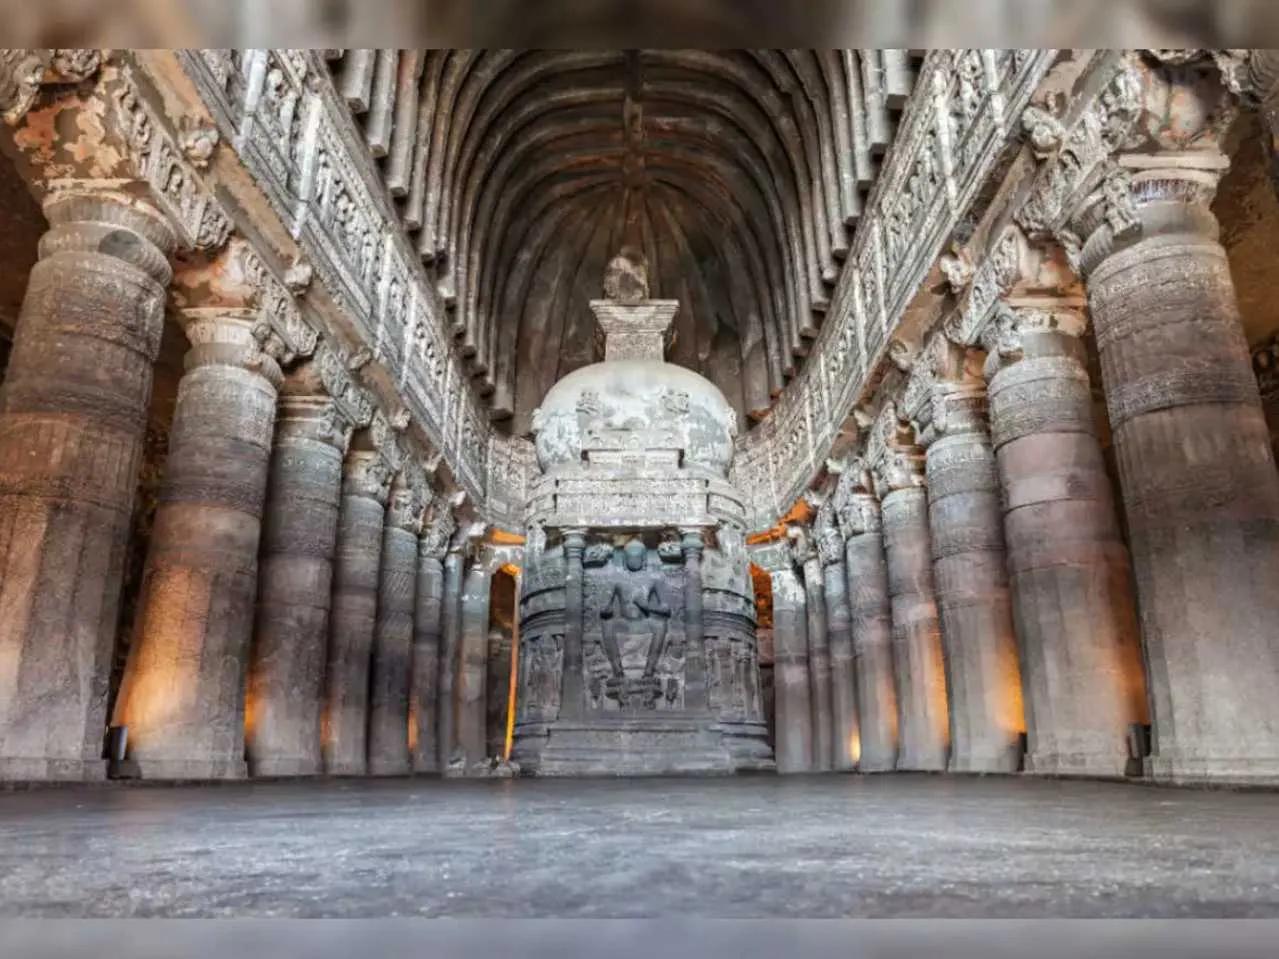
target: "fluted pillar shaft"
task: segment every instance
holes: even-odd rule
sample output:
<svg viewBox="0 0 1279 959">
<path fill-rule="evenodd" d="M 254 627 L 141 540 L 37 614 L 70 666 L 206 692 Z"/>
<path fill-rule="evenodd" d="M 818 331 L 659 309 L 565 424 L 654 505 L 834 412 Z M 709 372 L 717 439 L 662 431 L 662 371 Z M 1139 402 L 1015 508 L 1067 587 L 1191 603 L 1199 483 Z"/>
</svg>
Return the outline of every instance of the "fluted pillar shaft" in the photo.
<svg viewBox="0 0 1279 959">
<path fill-rule="evenodd" d="M 831 529 L 830 550 L 822 549 L 823 590 L 829 651 L 833 769 L 837 771 L 850 771 L 856 768 L 860 749 L 860 735 L 856 699 L 856 678 L 843 539 L 836 530 Z"/>
<path fill-rule="evenodd" d="M 215 779 L 244 777 L 244 701 L 258 581 L 258 557 L 280 373 L 275 361 L 261 352 L 254 338 L 255 311 L 214 309 L 184 310 L 181 321 L 192 344 L 179 387 L 165 473 L 145 567 L 133 640 L 116 709 L 115 724 L 128 726 L 128 755 L 144 779 Z"/>
<path fill-rule="evenodd" d="M 391 488 L 383 534 L 376 623 L 371 671 L 369 711 L 368 770 L 371 775 L 408 775 L 413 766 L 410 748 L 410 693 L 412 685 L 419 533 L 421 528 L 422 486 L 401 473 Z"/>
<path fill-rule="evenodd" d="M 802 573 L 805 595 L 806 628 L 808 640 L 810 700 L 813 717 L 813 770 L 818 771 L 830 771 L 833 767 L 834 755 L 830 649 L 827 628 L 823 569 L 815 550 L 808 550 L 802 559 Z"/>
<path fill-rule="evenodd" d="M 109 673 L 154 365 L 160 343 L 173 234 L 161 215 L 141 200 L 87 186 L 52 193 L 43 208 L 51 229 L 40 240 L 39 257 L 28 281 L 0 399 L 0 780 L 101 779 Z"/>
<path fill-rule="evenodd" d="M 927 499 L 935 586 L 945 656 L 951 743 L 950 770 L 985 773 L 1018 771 L 1021 759 L 1020 737 L 1024 722 L 1018 648 L 1013 623 L 996 464 L 987 427 L 986 393 L 981 382 L 940 382 L 933 389 L 934 421 L 946 424 L 926 450 Z"/>
<path fill-rule="evenodd" d="M 1085 323 L 1081 304 L 1023 299 L 1002 319 L 1001 348 L 988 362 L 992 431 L 1001 486 L 1016 630 L 1020 641 L 1028 741 L 1025 771 L 1055 775 L 1122 776 L 1127 768 L 1127 726 L 1145 719 L 1145 696 L 1127 550 L 1122 540 L 1106 466 L 1097 433 L 1082 336 Z"/>
<path fill-rule="evenodd" d="M 368 710 L 370 671 L 376 624 L 386 502 L 390 469 L 379 451 L 353 448 L 346 458 L 335 556 L 326 703 L 324 753 L 325 772 L 331 775 L 364 775 L 367 771 Z"/>
<path fill-rule="evenodd" d="M 457 733 L 459 748 L 465 755 L 468 764 L 485 760 L 487 751 L 487 668 L 492 570 L 481 557 L 472 560 L 465 577 L 461 598 L 461 636 L 457 685 L 458 717 Z"/>
<path fill-rule="evenodd" d="M 585 547 L 585 533 L 580 530 L 567 530 L 564 534 L 564 548 L 566 563 L 566 599 L 561 710 L 561 718 L 578 719 L 582 717 L 585 707 L 583 631 L 583 611 L 584 603 L 582 558 Z"/>
<path fill-rule="evenodd" d="M 412 670 L 411 707 L 415 725 L 413 759 L 414 772 L 438 772 L 440 768 L 439 725 L 438 702 L 441 666 L 440 655 L 444 585 L 444 569 L 438 552 L 428 535 L 424 535 L 420 542 L 416 589 Z"/>
<path fill-rule="evenodd" d="M 1279 782 L 1279 645 L 1274 636 L 1279 613 L 1279 479 L 1239 317 L 1228 260 L 1209 204 L 1226 158 L 1210 150 L 1122 159 L 1134 174 L 1079 217 L 1080 234 L 1090 237 L 1084 250 L 1088 289 L 1127 518 L 1150 687 L 1154 740 L 1150 771 L 1164 781 Z M 1135 228 L 1115 238 L 1115 198 L 1129 205 Z"/>
<path fill-rule="evenodd" d="M 932 563 L 926 490 L 921 486 L 907 486 L 889 491 L 882 497 L 882 513 L 893 628 L 893 657 L 896 679 L 900 740 L 898 770 L 940 771 L 946 769 L 948 756 L 947 692 Z"/>
<path fill-rule="evenodd" d="M 771 567 L 773 613 L 775 728 L 775 756 L 778 773 L 809 773 L 813 768 L 813 743 L 814 739 L 806 605 L 804 587 L 788 561 L 784 568 Z"/>
<path fill-rule="evenodd" d="M 321 725 L 324 703 L 333 571 L 342 481 L 342 464 L 349 430 L 329 398 L 319 393 L 290 393 L 291 375 L 279 404 L 262 534 L 257 612 L 248 695 L 247 754 L 251 776 L 308 776 L 322 773 Z"/>
<path fill-rule="evenodd" d="M 465 559 L 460 545 L 455 543 L 450 546 L 443 562 L 443 591 L 441 615 L 441 642 L 439 662 L 439 682 L 437 698 L 437 726 L 440 768 L 445 770 L 458 749 L 457 731 L 458 727 L 457 696 L 461 631 L 461 599 L 465 566 Z"/>
<path fill-rule="evenodd" d="M 892 646 L 893 628 L 887 565 L 879 504 L 873 493 L 852 492 L 844 502 L 840 520 L 846 536 L 845 557 L 851 630 L 854 652 L 860 744 L 859 769 L 864 772 L 893 771 L 897 762 L 898 717 Z"/>
<path fill-rule="evenodd" d="M 701 565 L 704 548 L 704 538 L 701 529 L 690 529 L 681 531 L 681 543 L 685 567 L 684 582 L 685 631 L 687 646 L 685 672 L 685 709 L 698 710 L 708 708 L 704 632 L 703 593 Z"/>
</svg>

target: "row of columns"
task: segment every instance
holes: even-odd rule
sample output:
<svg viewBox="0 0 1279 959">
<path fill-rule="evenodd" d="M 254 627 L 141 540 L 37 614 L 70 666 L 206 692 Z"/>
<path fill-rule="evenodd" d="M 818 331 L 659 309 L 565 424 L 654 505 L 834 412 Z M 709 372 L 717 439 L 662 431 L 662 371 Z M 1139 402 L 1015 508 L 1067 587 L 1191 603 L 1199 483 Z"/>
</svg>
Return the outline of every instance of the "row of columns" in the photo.
<svg viewBox="0 0 1279 959">
<path fill-rule="evenodd" d="M 839 733 L 856 727 L 862 770 L 1016 771 L 1022 764 L 1020 733 L 1026 732 L 1026 772 L 1115 778 L 1132 771 L 1129 732 L 1134 725 L 1152 725 L 1153 743 L 1144 771 L 1161 782 L 1279 781 L 1279 647 L 1272 628 L 1279 610 L 1279 475 L 1237 311 L 1228 265 L 1209 206 L 1220 162 L 1198 156 L 1145 160 L 1106 192 L 1134 217 L 1138 228 L 1117 234 L 1118 214 L 1092 206 L 1076 220 L 1085 243 L 1078 279 L 1060 248 L 1019 239 L 1020 275 L 985 337 L 986 358 L 937 334 L 915 361 L 910 384 L 898 402 L 885 404 L 862 459 L 846 469 L 813 522 L 815 536 L 829 535 L 833 514 L 844 550 L 823 575 L 805 549 L 772 566 L 779 770 L 826 770 L 839 763 Z M 1125 543 L 1098 430 L 1083 340 L 1091 314 L 1129 535 Z M 829 649 L 843 646 L 843 622 L 851 624 L 853 679 L 829 668 Z M 851 722 L 840 702 L 854 690 L 857 716 Z M 804 546 L 811 533 L 792 529 L 791 542 Z"/>
<path fill-rule="evenodd" d="M 329 774 L 394 775 L 437 770 L 454 753 L 453 729 L 471 735 L 472 643 L 457 643 L 468 537 L 456 534 L 451 501 L 438 500 L 424 531 L 426 475 L 403 451 L 394 427 L 345 376 L 341 361 L 325 347 L 300 364 L 263 321 L 236 242 L 214 263 L 188 269 L 176 278 L 177 316 L 189 343 L 125 671 L 111 723 L 127 731 L 127 763 L 142 778 L 174 780 Z M 155 359 L 164 322 L 175 237 L 165 218 L 138 196 L 93 186 L 62 188 L 44 204 L 51 227 L 30 277 L 0 402 L 0 780 L 90 779 L 103 777 L 109 673 Z M 460 678 L 462 723 L 443 729 L 455 675 Z M 461 748 L 478 759 L 485 747 L 467 742 Z M 469 633 L 487 634 L 487 616 Z M 461 648 L 460 673 L 449 657 Z"/>
</svg>

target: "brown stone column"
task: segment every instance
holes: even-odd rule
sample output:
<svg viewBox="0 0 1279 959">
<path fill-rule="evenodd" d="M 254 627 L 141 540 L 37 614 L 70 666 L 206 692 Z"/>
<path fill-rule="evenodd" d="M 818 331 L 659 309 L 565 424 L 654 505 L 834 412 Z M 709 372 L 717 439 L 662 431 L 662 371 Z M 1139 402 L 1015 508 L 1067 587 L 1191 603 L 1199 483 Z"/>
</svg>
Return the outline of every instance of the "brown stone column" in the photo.
<svg viewBox="0 0 1279 959">
<path fill-rule="evenodd" d="M 1279 335 L 1269 337 L 1265 342 L 1253 347 L 1251 351 L 1253 369 L 1257 380 L 1262 407 L 1270 438 L 1272 455 L 1279 459 Z"/>
<path fill-rule="evenodd" d="M 493 572 L 485 556 L 479 555 L 471 559 L 463 584 L 461 596 L 461 639 L 459 649 L 457 683 L 458 717 L 457 735 L 459 748 L 464 754 L 468 766 L 487 759 L 487 664 L 491 584 Z"/>
<path fill-rule="evenodd" d="M 440 771 L 439 696 L 441 677 L 442 614 L 444 593 L 444 569 L 442 561 L 454 531 L 452 515 L 447 500 L 437 499 L 432 506 L 431 517 L 419 543 L 412 670 L 411 707 L 416 729 L 413 756 L 414 772 L 436 773 Z"/>
<path fill-rule="evenodd" d="M 353 423 L 366 423 L 371 410 L 361 395 L 350 392 L 335 357 L 322 345 L 316 358 L 288 375 L 281 390 L 263 524 L 256 617 L 246 715 L 247 757 L 251 776 L 314 776 L 324 771 L 321 748 L 333 575 L 342 484 L 342 467 Z"/>
<path fill-rule="evenodd" d="M 326 701 L 324 753 L 325 772 L 331 775 L 364 775 L 367 770 L 368 705 L 370 670 L 376 623 L 385 509 L 392 467 L 366 434 L 359 437 L 346 457 L 335 559 Z"/>
<path fill-rule="evenodd" d="M 704 537 L 701 529 L 681 529 L 681 543 L 685 568 L 684 584 L 685 588 L 685 629 L 687 648 L 685 659 L 685 709 L 700 710 L 708 708 L 707 695 L 706 666 L 707 659 L 704 640 L 703 590 L 701 564 L 704 548 Z"/>
<path fill-rule="evenodd" d="M 1157 780 L 1181 782 L 1279 782 L 1279 646 L 1274 637 L 1279 614 L 1279 479 L 1239 317 L 1228 262 L 1209 203 L 1226 160 L 1202 141 L 1196 151 L 1128 157 L 1076 219 L 1080 234 L 1088 237 L 1083 257 L 1128 525 L 1148 673 L 1154 737 L 1149 770 Z M 1197 102 L 1189 121 L 1212 115 L 1211 106 Z M 1151 79 L 1152 89 L 1167 81 L 1164 73 Z M 1169 95 L 1186 96 L 1185 87 L 1172 86 Z"/>
<path fill-rule="evenodd" d="M 899 770 L 945 771 L 949 752 L 947 689 L 933 574 L 927 496 L 924 485 L 923 454 L 913 443 L 912 431 L 896 423 L 896 413 L 888 409 L 889 426 L 900 436 L 881 462 L 877 484 L 881 492 L 882 516 L 893 626 L 893 650 L 899 717 Z"/>
<path fill-rule="evenodd" d="M 999 468 L 1016 629 L 1020 640 L 1028 738 L 1027 772 L 1060 775 L 1122 777 L 1127 763 L 1128 725 L 1145 720 L 1145 695 L 1127 552 L 1122 539 L 1096 424 L 1082 340 L 1085 324 L 1082 299 L 1017 294 L 1000 317 L 996 341 L 987 362 L 993 439 Z"/>
<path fill-rule="evenodd" d="M 577 719 L 583 716 L 585 705 L 583 630 L 583 574 L 581 561 L 585 546 L 585 530 L 571 529 L 563 533 L 566 564 L 566 601 L 561 708 L 561 719 Z"/>
<path fill-rule="evenodd" d="M 1017 640 L 1013 625 L 998 478 L 987 423 L 987 396 L 981 380 L 954 368 L 955 379 L 942 379 L 932 386 L 932 439 L 926 447 L 929 522 L 935 585 L 945 658 L 951 735 L 950 771 L 992 773 L 1017 772 L 1021 762 L 1020 734 L 1025 729 Z M 958 368 L 965 364 L 964 352 L 942 345 Z"/>
<path fill-rule="evenodd" d="M 262 352 L 252 333 L 258 316 L 254 309 L 184 309 L 180 318 L 191 344 L 177 399 L 164 480 L 144 572 L 135 631 L 116 709 L 115 724 L 128 727 L 128 756 L 144 779 L 219 779 L 244 777 L 244 703 L 258 582 L 258 555 L 280 376 L 276 361 Z"/>
<path fill-rule="evenodd" d="M 398 474 L 391 488 L 383 536 L 377 614 L 371 672 L 368 757 L 370 775 L 408 775 L 413 767 L 410 745 L 410 693 L 412 685 L 419 540 L 421 530 L 425 480 L 419 469 L 405 469 Z"/>
<path fill-rule="evenodd" d="M 772 595 L 774 678 L 774 751 L 778 774 L 812 772 L 813 730 L 808 656 L 807 623 L 804 588 L 796 573 L 788 542 L 773 542 L 752 548 L 752 561 L 770 574 Z"/>
<path fill-rule="evenodd" d="M 860 746 L 860 736 L 856 698 L 856 680 L 850 610 L 848 600 L 844 539 L 837 526 L 834 504 L 828 502 L 822 506 L 814 522 L 814 537 L 822 569 L 826 630 L 828 638 L 830 669 L 830 686 L 833 770 L 852 771 L 857 765 Z"/>
<path fill-rule="evenodd" d="M 465 538 L 458 534 L 451 541 L 443 562 L 443 593 L 441 615 L 441 638 L 439 683 L 437 699 L 437 723 L 440 769 L 444 772 L 458 750 L 457 694 L 461 632 L 461 597 L 465 567 Z"/>
<path fill-rule="evenodd" d="M 854 651 L 860 745 L 859 770 L 863 772 L 894 771 L 897 761 L 898 720 L 892 644 L 893 631 L 887 567 L 879 503 L 872 491 L 872 481 L 863 466 L 846 471 L 847 492 L 838 501 L 839 522 L 845 538 L 845 556 L 851 631 Z"/>
<path fill-rule="evenodd" d="M 829 637 L 827 633 L 826 606 L 822 565 L 808 528 L 796 525 L 788 531 L 792 543 L 793 561 L 801 568 L 805 602 L 806 629 L 808 644 L 808 672 L 812 717 L 812 770 L 821 772 L 833 770 L 833 720 L 831 690 L 831 667 Z"/>
<path fill-rule="evenodd" d="M 168 223 L 141 199 L 86 187 L 67 187 L 46 199 L 43 211 L 50 225 L 29 280 L 0 397 L 0 780 L 101 779 L 109 672 L 154 361 L 158 354 L 174 238 Z"/>
</svg>

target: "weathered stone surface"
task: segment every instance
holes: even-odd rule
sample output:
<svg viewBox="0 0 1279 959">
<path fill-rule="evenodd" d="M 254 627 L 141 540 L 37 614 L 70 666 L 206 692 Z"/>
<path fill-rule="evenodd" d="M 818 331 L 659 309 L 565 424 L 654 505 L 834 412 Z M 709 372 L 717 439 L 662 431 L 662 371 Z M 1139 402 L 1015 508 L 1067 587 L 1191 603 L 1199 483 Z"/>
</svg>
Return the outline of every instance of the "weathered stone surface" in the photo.
<svg viewBox="0 0 1279 959">
<path fill-rule="evenodd" d="M 154 362 L 159 348 L 166 286 L 172 274 L 165 258 L 175 242 L 170 226 L 143 200 L 70 183 L 44 202 L 49 225 L 24 298 L 0 402 L 0 624 L 0 780 L 101 778 L 110 661 Z"/>
<path fill-rule="evenodd" d="M 830 661 L 830 682 L 833 770 L 850 771 L 856 768 L 861 748 L 856 696 L 856 678 L 851 616 L 848 600 L 844 537 L 838 528 L 834 507 L 829 503 L 823 505 L 814 523 L 814 535 L 822 567 L 823 589 Z"/>
<path fill-rule="evenodd" d="M 443 593 L 441 615 L 441 641 L 439 659 L 439 681 L 437 695 L 437 729 L 439 756 L 439 769 L 443 771 L 458 752 L 459 717 L 458 713 L 459 661 L 462 629 L 461 598 L 466 564 L 461 545 L 456 538 L 450 545 L 443 562 Z"/>
<path fill-rule="evenodd" d="M 441 679 L 442 616 L 444 596 L 444 567 L 442 562 L 455 526 L 447 500 L 437 499 L 432 505 L 428 523 L 419 541 L 419 550 L 413 640 L 412 679 L 410 693 L 411 728 L 410 737 L 413 749 L 413 771 L 418 772 L 439 772 L 441 768 L 439 731 L 441 718 L 439 702 Z"/>
<path fill-rule="evenodd" d="M 1021 763 L 1020 737 L 1024 723 L 1017 640 L 1014 633 L 995 460 L 986 426 L 986 396 L 979 385 L 942 383 L 933 388 L 934 428 L 943 419 L 942 435 L 928 446 L 926 457 L 929 521 L 935 585 L 945 657 L 951 740 L 950 770 L 961 772 L 1015 772 Z"/>
<path fill-rule="evenodd" d="M 808 673 L 813 736 L 812 767 L 815 771 L 831 771 L 834 763 L 834 719 L 832 708 L 830 645 L 827 624 L 823 568 L 810 531 L 804 527 L 795 526 L 790 529 L 794 563 L 800 568 L 805 597 L 806 630 L 808 645 Z"/>
<path fill-rule="evenodd" d="M 898 712 L 893 659 L 893 625 L 888 573 L 879 503 L 871 492 L 864 490 L 849 492 L 840 510 L 840 524 L 846 538 L 845 556 L 851 629 L 854 649 L 859 731 L 859 769 L 864 772 L 886 772 L 896 769 L 898 750 Z"/>
<path fill-rule="evenodd" d="M 1120 534 L 1111 488 L 1095 428 L 1090 385 L 1079 338 L 1085 326 L 1079 306 L 1049 302 L 1012 307 L 1001 321 L 1001 348 L 989 362 L 992 431 L 1000 477 L 1016 629 L 1020 641 L 1028 739 L 1026 771 L 1051 775 L 1122 776 L 1128 759 L 1126 739 L 1129 724 L 1146 719 L 1145 696 L 1127 553 Z"/>
<path fill-rule="evenodd" d="M 468 765 L 487 759 L 487 661 L 491 583 L 493 572 L 481 556 L 470 560 L 461 591 L 461 628 L 456 686 L 458 720 L 457 731 L 458 750 L 465 758 Z"/>
<path fill-rule="evenodd" d="M 331 398 L 313 391 L 304 374 L 288 377 L 280 400 L 263 525 L 256 626 L 248 697 L 247 756 L 251 776 L 310 776 L 323 772 L 321 720 L 324 706 L 333 574 L 342 483 L 342 466 L 349 430 Z"/>
<path fill-rule="evenodd" d="M 784 542 L 753 550 L 753 560 L 770 574 L 772 590 L 775 713 L 774 720 L 774 748 L 778 773 L 784 774 L 810 772 L 813 768 L 813 748 L 814 736 L 805 589 L 794 568 L 789 547 Z"/>
<path fill-rule="evenodd" d="M 280 375 L 276 361 L 261 352 L 253 335 L 254 311 L 214 307 L 183 310 L 182 321 L 191 344 L 179 389 L 164 478 L 148 554 L 134 636 L 116 709 L 115 724 L 128 727 L 128 759 L 144 779 L 219 779 L 245 776 L 244 707 L 258 578 L 258 555 Z"/>
<path fill-rule="evenodd" d="M 391 471 L 379 450 L 354 448 L 346 457 L 334 568 L 325 718 L 324 763 L 326 773 L 333 775 L 363 775 L 367 770 L 368 703 L 371 661 L 376 624 L 386 500 Z"/>
<path fill-rule="evenodd" d="M 1149 160 L 1113 202 L 1131 202 L 1141 233 L 1092 266 L 1087 280 L 1127 518 L 1150 689 L 1154 744 L 1149 770 L 1158 780 L 1175 781 L 1279 781 L 1279 669 L 1275 668 L 1274 622 L 1279 610 L 1279 476 L 1239 320 L 1228 263 L 1207 204 L 1221 159 L 1209 150 L 1184 157 L 1166 155 Z"/>
<path fill-rule="evenodd" d="M 413 769 L 410 742 L 410 695 L 413 679 L 413 662 L 418 553 L 424 483 L 421 477 L 401 472 L 391 489 L 383 538 L 369 700 L 368 770 L 371 775 L 406 775 Z"/>
<path fill-rule="evenodd" d="M 898 770 L 942 771 L 946 769 L 949 749 L 946 681 L 940 627 L 935 596 L 928 518 L 927 494 L 921 486 L 891 490 L 881 500 L 893 629 L 893 658 L 897 689 L 899 741 Z"/>
</svg>

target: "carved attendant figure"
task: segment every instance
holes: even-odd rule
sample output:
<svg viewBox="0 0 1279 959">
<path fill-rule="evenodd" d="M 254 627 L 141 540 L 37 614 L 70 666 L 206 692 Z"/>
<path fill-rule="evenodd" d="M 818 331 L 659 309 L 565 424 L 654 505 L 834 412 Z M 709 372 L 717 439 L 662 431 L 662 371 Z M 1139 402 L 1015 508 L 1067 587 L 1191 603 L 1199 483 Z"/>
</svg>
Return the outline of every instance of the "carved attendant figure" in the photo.
<svg viewBox="0 0 1279 959">
<path fill-rule="evenodd" d="M 622 622 L 630 624 L 646 620 L 652 620 L 652 638 L 640 687 L 646 705 L 651 705 L 660 694 L 660 686 L 655 679 L 656 669 L 665 650 L 668 625 L 672 610 L 665 597 L 660 574 L 646 573 L 647 549 L 641 540 L 633 539 L 623 548 L 624 569 L 632 575 L 614 586 L 608 605 L 602 611 L 604 647 L 614 674 L 607 684 L 609 694 L 620 701 L 625 700 L 624 679 L 618 630 Z"/>
</svg>

